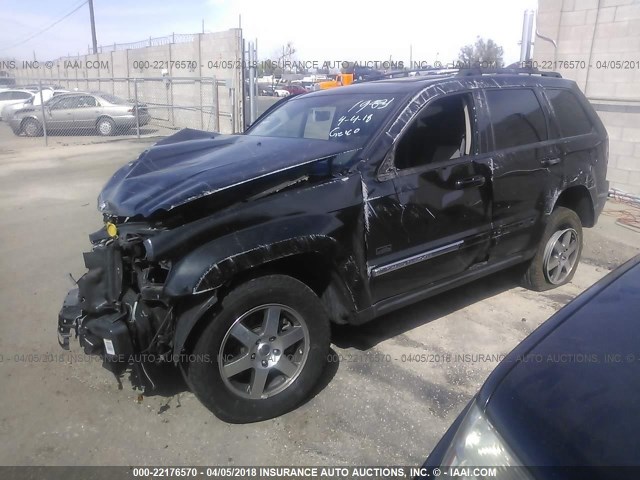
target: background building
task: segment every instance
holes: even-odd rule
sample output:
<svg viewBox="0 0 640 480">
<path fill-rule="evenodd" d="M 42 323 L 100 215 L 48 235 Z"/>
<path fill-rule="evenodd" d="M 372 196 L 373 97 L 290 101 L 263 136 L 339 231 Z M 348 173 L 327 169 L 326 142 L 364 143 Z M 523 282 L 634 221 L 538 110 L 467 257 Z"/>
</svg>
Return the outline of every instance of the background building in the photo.
<svg viewBox="0 0 640 480">
<path fill-rule="evenodd" d="M 629 193 L 640 194 L 640 0 L 539 0 L 536 29 L 539 34 L 554 40 L 557 46 L 538 37 L 535 42 L 534 59 L 540 69 L 556 70 L 566 78 L 575 80 L 597 110 L 609 133 L 610 142 L 609 179 L 613 187 Z"/>
</svg>

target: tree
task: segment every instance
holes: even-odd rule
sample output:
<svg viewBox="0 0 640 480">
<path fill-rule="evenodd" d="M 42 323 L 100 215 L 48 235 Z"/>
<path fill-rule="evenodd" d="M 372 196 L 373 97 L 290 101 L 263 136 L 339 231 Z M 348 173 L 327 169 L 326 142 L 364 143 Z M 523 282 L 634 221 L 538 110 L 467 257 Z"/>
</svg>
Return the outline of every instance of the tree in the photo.
<svg viewBox="0 0 640 480">
<path fill-rule="evenodd" d="M 474 45 L 469 44 L 461 48 L 458 58 L 458 62 L 464 67 L 501 68 L 503 65 L 503 48 L 495 43 L 491 38 L 486 41 L 478 36 Z"/>
<path fill-rule="evenodd" d="M 290 67 L 291 63 L 295 58 L 294 56 L 296 52 L 295 48 L 292 41 L 288 41 L 282 48 L 282 52 L 278 56 L 278 63 L 282 66 L 284 71 L 286 72 L 290 71 Z"/>
</svg>

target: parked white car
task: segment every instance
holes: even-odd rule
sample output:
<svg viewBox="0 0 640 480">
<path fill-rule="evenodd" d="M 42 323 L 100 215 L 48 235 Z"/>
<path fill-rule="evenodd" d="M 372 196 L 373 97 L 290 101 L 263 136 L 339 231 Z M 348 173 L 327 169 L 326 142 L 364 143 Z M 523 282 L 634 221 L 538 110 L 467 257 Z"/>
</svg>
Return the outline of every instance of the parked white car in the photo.
<svg viewBox="0 0 640 480">
<path fill-rule="evenodd" d="M 0 91 L 0 120 L 3 118 L 1 114 L 2 110 L 5 106 L 16 104 L 22 104 L 34 97 L 34 93 L 27 90 L 10 89 L 8 90 Z"/>
<path fill-rule="evenodd" d="M 289 95 L 291 93 L 285 89 L 279 88 L 276 86 L 274 89 L 276 96 L 281 97 L 285 97 Z"/>
<path fill-rule="evenodd" d="M 67 90 L 55 90 L 48 88 L 44 88 L 42 91 L 42 98 L 39 92 L 35 92 L 31 98 L 19 103 L 10 104 L 0 108 L 0 120 L 9 121 L 15 113 L 23 108 L 31 106 L 40 106 L 43 100 L 45 103 L 52 98 L 61 94 L 70 92 Z"/>
</svg>

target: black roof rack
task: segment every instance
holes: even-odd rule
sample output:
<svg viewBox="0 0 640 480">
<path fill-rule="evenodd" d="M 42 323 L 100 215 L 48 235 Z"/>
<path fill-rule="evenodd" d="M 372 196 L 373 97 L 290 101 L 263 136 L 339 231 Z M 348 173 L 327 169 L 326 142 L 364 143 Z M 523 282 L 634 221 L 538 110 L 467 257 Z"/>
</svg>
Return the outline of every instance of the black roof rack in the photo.
<svg viewBox="0 0 640 480">
<path fill-rule="evenodd" d="M 402 70 L 391 71 L 383 73 L 378 76 L 374 76 L 358 81 L 357 83 L 396 78 L 408 77 L 412 74 L 419 77 L 442 75 L 468 76 L 487 75 L 538 75 L 546 77 L 562 78 L 561 73 L 550 71 L 541 71 L 536 68 L 494 68 L 490 69 L 484 68 L 450 68 L 444 67 L 438 68 L 429 68 Z"/>
<path fill-rule="evenodd" d="M 476 68 L 458 69 L 458 76 L 465 76 L 501 74 L 512 75 L 520 74 L 537 75 L 556 78 L 562 78 L 560 73 L 552 71 L 542 71 L 535 68 L 532 67 L 528 68 L 496 68 L 492 69 Z"/>
</svg>

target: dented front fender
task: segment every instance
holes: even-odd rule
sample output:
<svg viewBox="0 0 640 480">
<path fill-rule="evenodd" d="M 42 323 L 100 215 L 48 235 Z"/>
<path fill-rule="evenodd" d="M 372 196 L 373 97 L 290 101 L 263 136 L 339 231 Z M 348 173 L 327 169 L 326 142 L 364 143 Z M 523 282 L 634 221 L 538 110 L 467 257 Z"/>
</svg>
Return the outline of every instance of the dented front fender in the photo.
<svg viewBox="0 0 640 480">
<path fill-rule="evenodd" d="M 344 226 L 335 216 L 323 215 L 308 215 L 285 218 L 240 231 L 218 238 L 199 247 L 179 260 L 172 268 L 166 283 L 164 293 L 170 297 L 179 297 L 187 295 L 196 294 L 215 289 L 240 272 L 276 260 L 292 255 L 314 252 L 324 254 L 332 258 L 339 256 L 340 247 L 332 234 Z"/>
</svg>

